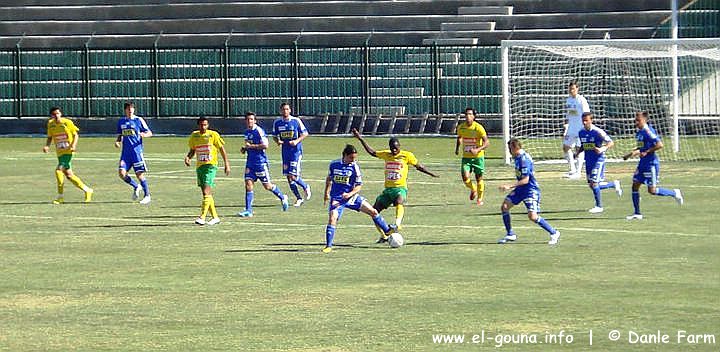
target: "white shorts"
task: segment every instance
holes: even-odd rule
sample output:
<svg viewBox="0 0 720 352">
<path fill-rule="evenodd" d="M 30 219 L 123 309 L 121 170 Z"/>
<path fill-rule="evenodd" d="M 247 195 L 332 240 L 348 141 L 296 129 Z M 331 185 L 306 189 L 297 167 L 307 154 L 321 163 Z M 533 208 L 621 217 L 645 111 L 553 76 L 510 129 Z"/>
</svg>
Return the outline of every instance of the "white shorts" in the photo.
<svg viewBox="0 0 720 352">
<path fill-rule="evenodd" d="M 563 145 L 570 147 L 576 147 L 580 146 L 579 133 L 583 126 L 573 126 L 571 125 L 567 127 L 566 132 L 563 138 Z"/>
</svg>

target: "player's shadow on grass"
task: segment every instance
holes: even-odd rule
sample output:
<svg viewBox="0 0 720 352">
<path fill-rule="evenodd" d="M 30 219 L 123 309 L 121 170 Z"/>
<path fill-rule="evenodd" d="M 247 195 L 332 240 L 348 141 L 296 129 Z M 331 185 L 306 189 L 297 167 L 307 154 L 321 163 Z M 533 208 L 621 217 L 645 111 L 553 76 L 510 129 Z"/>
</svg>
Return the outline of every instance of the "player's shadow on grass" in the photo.
<svg viewBox="0 0 720 352">
<path fill-rule="evenodd" d="M 515 242 L 507 244 L 500 244 L 496 241 L 472 242 L 442 242 L 424 241 L 422 242 L 415 242 L 405 243 L 404 246 L 442 246 L 465 245 L 491 245 L 495 246 L 502 245 L 512 246 L 517 245 L 543 245 L 547 246 L 547 241 L 531 242 Z"/>
<path fill-rule="evenodd" d="M 131 202 L 119 201 L 94 201 L 87 203 L 83 201 L 79 200 L 77 201 L 66 201 L 62 204 L 55 205 L 50 201 L 36 201 L 14 202 L 0 202 L 0 206 L 11 205 L 9 206 L 20 205 L 45 204 L 50 205 L 58 206 L 67 205 L 74 205 L 79 204 L 83 205 L 100 204 L 112 204 L 129 203 Z"/>
<path fill-rule="evenodd" d="M 232 204 L 216 205 L 216 209 L 224 209 L 228 208 L 239 209 L 245 209 L 245 204 L 243 203 L 242 205 L 238 204 Z M 160 208 L 171 209 L 196 209 L 199 207 L 196 205 L 175 205 L 173 206 L 163 206 Z M 253 204 L 253 208 L 265 208 L 280 207 L 279 203 L 274 205 L 270 204 L 261 204 L 259 205 Z"/>
<path fill-rule="evenodd" d="M 185 224 L 174 223 L 170 224 L 109 224 L 105 225 L 85 226 L 74 226 L 77 228 L 89 228 L 93 227 L 98 228 L 136 228 L 159 227 L 168 227 L 185 226 Z"/>
<path fill-rule="evenodd" d="M 313 248 L 268 248 L 246 249 L 230 249 L 223 251 L 226 253 L 268 253 L 279 252 L 302 253 L 320 253 L 322 248 L 324 247 L 324 243 L 273 243 L 269 244 L 264 244 L 264 246 L 273 247 L 296 247 L 298 246 L 309 247 Z M 385 250 L 390 249 L 387 245 L 357 244 L 344 244 L 334 244 L 334 248 L 343 249 L 370 249 L 372 250 L 381 249 Z"/>
</svg>

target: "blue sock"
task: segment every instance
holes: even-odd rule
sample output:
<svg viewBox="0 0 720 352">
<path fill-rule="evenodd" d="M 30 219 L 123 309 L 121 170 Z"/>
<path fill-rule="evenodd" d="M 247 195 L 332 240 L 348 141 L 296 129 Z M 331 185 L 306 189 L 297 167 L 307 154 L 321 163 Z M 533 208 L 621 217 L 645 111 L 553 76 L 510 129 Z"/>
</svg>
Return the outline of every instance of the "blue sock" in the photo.
<svg viewBox="0 0 720 352">
<path fill-rule="evenodd" d="M 302 198 L 299 192 L 296 181 L 289 181 L 289 185 L 291 190 L 298 200 Z"/>
<path fill-rule="evenodd" d="M 246 211 L 252 212 L 252 205 L 254 198 L 254 192 L 252 191 L 250 191 L 245 194 Z"/>
<path fill-rule="evenodd" d="M 133 189 L 137 188 L 138 184 L 128 175 L 126 175 L 124 179 L 123 177 L 123 181 L 130 185 Z"/>
<path fill-rule="evenodd" d="M 150 194 L 148 186 L 147 179 L 144 179 L 140 181 L 140 186 L 141 184 L 145 196 L 150 196 Z"/>
<path fill-rule="evenodd" d="M 274 185 L 272 189 L 270 190 L 275 196 L 281 200 L 283 199 L 283 195 L 282 193 L 277 186 L 278 185 Z"/>
<path fill-rule="evenodd" d="M 308 186 L 299 176 L 296 180 L 297 185 L 298 185 L 304 189 L 302 190 L 306 190 Z"/>
<path fill-rule="evenodd" d="M 634 214 L 641 214 L 640 211 L 640 196 L 638 191 L 633 191 L 632 194 L 632 200 L 634 208 Z"/>
<path fill-rule="evenodd" d="M 329 225 L 329 223 L 326 227 L 326 246 L 330 248 L 333 244 L 334 237 L 336 228 L 334 225 Z"/>
<path fill-rule="evenodd" d="M 506 230 L 506 234 L 510 235 L 514 234 L 511 227 L 511 216 L 509 212 L 503 212 L 502 215 L 503 222 Z"/>
<path fill-rule="evenodd" d="M 615 186 L 614 182 L 601 182 L 597 184 L 600 190 L 601 190 L 613 188 L 614 190 Z"/>
<path fill-rule="evenodd" d="M 673 190 L 662 188 L 657 188 L 656 193 L 655 195 L 660 196 L 668 196 L 675 197 L 676 195 L 677 194 Z"/>
<path fill-rule="evenodd" d="M 538 217 L 536 223 L 540 226 L 550 234 L 553 234 L 557 232 L 557 230 L 552 227 L 544 218 L 540 217 Z"/>
<path fill-rule="evenodd" d="M 598 207 L 602 208 L 601 197 L 601 188 L 596 186 L 597 187 L 593 187 L 592 190 L 594 196 L 595 202 L 596 207 Z"/>
<path fill-rule="evenodd" d="M 373 217 L 373 222 L 381 229 L 387 234 L 390 230 L 390 229 L 383 217 L 379 214 L 377 216 Z"/>
</svg>

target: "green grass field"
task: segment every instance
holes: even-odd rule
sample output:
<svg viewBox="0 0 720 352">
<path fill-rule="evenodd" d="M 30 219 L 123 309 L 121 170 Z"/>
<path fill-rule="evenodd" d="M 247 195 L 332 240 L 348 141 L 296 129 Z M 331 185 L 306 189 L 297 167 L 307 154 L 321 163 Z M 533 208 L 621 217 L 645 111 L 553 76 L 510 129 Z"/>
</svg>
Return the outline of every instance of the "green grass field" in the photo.
<svg viewBox="0 0 720 352">
<path fill-rule="evenodd" d="M 628 223 L 623 217 L 632 212 L 629 188 L 635 163 L 609 164 L 607 176 L 621 180 L 627 193 L 620 201 L 611 190 L 604 193 L 606 213 L 591 217 L 592 195 L 585 182 L 561 179 L 565 165 L 539 165 L 537 175 L 543 191 L 543 216 L 563 232 L 559 247 L 547 246 L 548 235 L 526 217 L 523 205 L 513 208 L 513 223 L 520 240 L 511 246 L 495 244 L 504 233 L 499 207 L 505 195 L 496 186 L 512 180 L 513 170 L 501 163 L 501 142 L 495 141 L 489 154 L 486 205 L 473 207 L 459 178 L 457 158 L 453 154 L 453 138 L 401 138 L 401 142 L 442 178 L 433 179 L 411 169 L 409 201 L 404 226 L 405 246 L 394 250 L 374 243 L 377 235 L 368 216 L 349 211 L 341 219 L 336 237 L 337 251 L 322 255 L 327 212 L 321 201 L 326 168 L 350 139 L 310 137 L 305 144 L 304 178 L 314 186 L 313 200 L 284 214 L 273 195 L 256 187 L 256 217 L 244 220 L 233 215 L 244 208 L 244 160 L 239 151 L 241 138 L 227 138 L 233 174 L 219 177 L 215 197 L 223 223 L 210 228 L 193 225 L 202 198 L 195 184 L 194 169 L 183 166 L 186 138 L 155 137 L 145 141 L 153 203 L 146 207 L 130 202 L 131 189 L 116 177 L 118 153 L 111 138 L 82 138 L 73 164 L 75 172 L 96 190 L 92 204 L 82 204 L 82 193 L 67 182 L 65 205 L 49 204 L 55 195 L 55 155 L 41 153 L 42 138 L 0 138 L 0 179 L 3 185 L 0 200 L 0 332 L 0 350 L 17 351 L 181 350 L 284 351 L 457 351 L 496 350 L 496 335 L 536 334 L 538 343 L 503 344 L 502 350 L 577 351 L 718 351 L 720 341 L 710 344 L 708 338 L 720 339 L 720 236 L 712 230 L 717 225 L 719 162 L 662 163 L 662 185 L 683 189 L 687 203 L 681 208 L 670 198 L 649 196 L 643 188 L 642 203 L 645 221 Z M 382 189 L 382 162 L 360 153 L 365 183 L 362 194 L 373 200 Z M 630 344 L 630 330 L 640 334 L 669 334 L 668 344 Z M 270 151 L 274 181 L 285 191 L 277 147 Z M 433 343 L 433 334 L 466 335 L 463 344 Z M 677 343 L 677 331 L 705 336 L 703 343 Z M 564 345 L 545 343 L 545 335 L 563 332 Z M 386 138 L 369 140 L 377 149 L 387 146 Z M 608 334 L 615 329 L 621 333 L 620 342 L 609 341 Z M 487 340 L 476 344 L 467 342 L 484 331 Z M 382 213 L 392 221 L 394 208 Z"/>
</svg>

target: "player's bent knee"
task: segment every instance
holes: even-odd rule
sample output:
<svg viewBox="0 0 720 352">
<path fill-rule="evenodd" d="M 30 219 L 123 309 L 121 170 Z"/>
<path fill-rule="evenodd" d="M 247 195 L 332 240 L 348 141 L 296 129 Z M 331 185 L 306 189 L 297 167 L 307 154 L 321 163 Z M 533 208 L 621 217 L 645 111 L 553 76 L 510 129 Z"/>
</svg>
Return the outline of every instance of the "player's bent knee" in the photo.
<svg viewBox="0 0 720 352">
<path fill-rule="evenodd" d="M 528 212 L 528 217 L 530 221 L 536 222 L 538 220 L 538 216 L 537 213 L 533 212 Z"/>
</svg>

